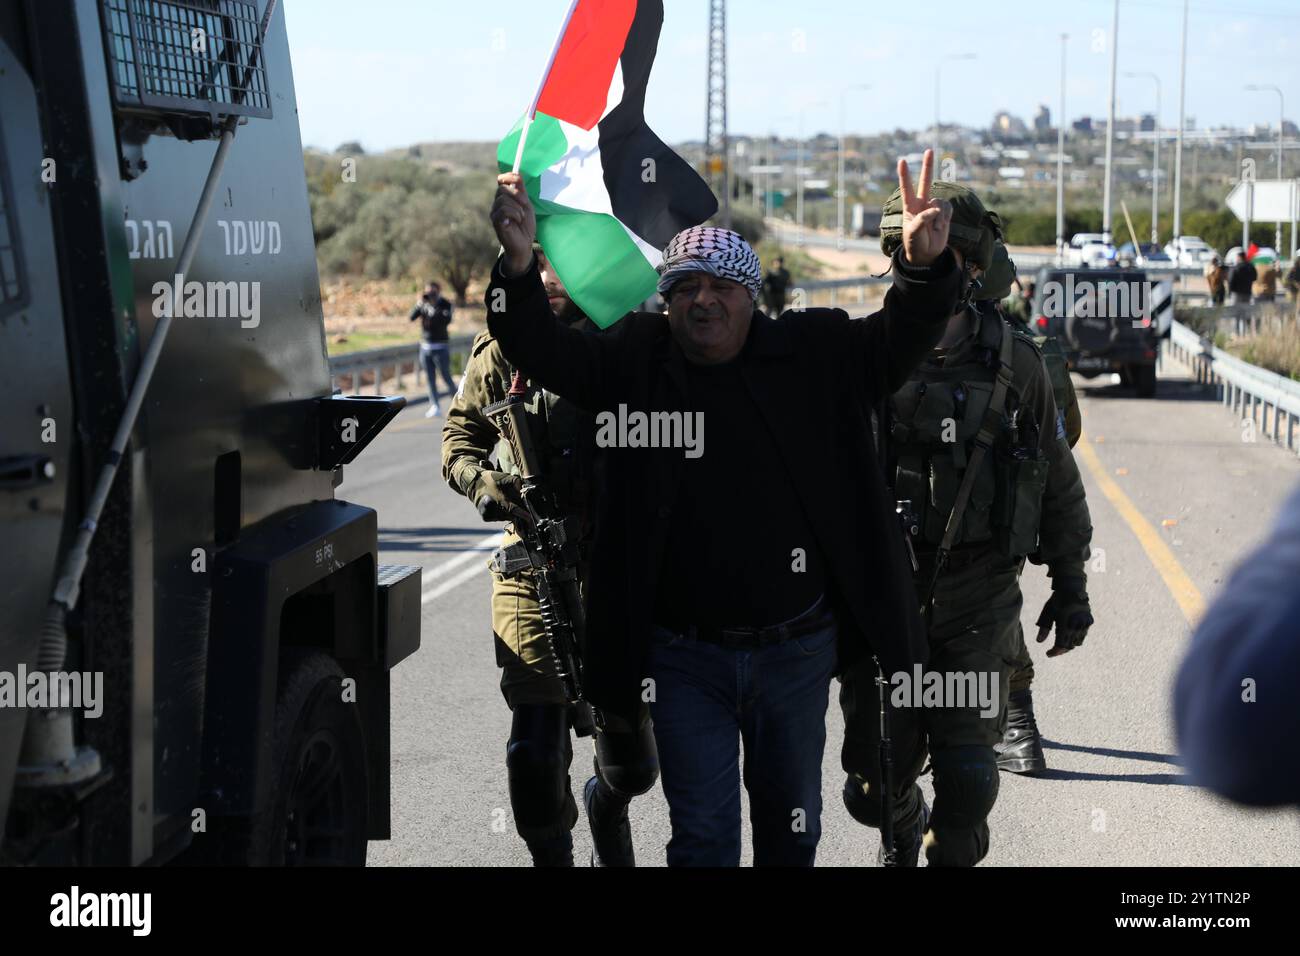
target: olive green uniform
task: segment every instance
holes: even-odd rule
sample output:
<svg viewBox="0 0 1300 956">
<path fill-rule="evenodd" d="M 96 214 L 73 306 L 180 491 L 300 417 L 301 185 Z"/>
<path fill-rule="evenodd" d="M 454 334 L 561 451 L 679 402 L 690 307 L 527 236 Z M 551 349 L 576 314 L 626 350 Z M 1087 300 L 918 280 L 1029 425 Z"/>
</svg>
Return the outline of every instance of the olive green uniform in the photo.
<svg viewBox="0 0 1300 956">
<path fill-rule="evenodd" d="M 1051 384 L 1058 409 L 1062 411 L 1067 442 L 1072 449 L 1077 443 L 1082 432 L 1081 417 L 1076 394 L 1069 372 L 1067 357 L 1056 336 L 1035 335 L 1029 326 L 1017 316 L 1008 316 L 1008 321 L 1016 332 L 1030 338 L 1041 351 Z M 1009 691 L 1013 693 L 1031 687 L 1034 676 L 1034 665 L 1021 627 L 1019 631 L 1016 665 L 1010 679 Z"/>
<path fill-rule="evenodd" d="M 474 502 L 480 492 L 481 477 L 486 470 L 519 475 L 510 447 L 480 409 L 505 398 L 509 391 L 513 372 L 497 344 L 486 331 L 475 338 L 459 391 L 452 402 L 443 433 L 443 476 L 453 488 Z M 502 669 L 501 690 L 512 708 L 519 704 L 562 704 L 567 701 L 543 625 L 532 573 L 526 570 L 510 578 L 493 571 L 492 618 L 497 663 Z M 545 456 L 546 479 L 562 510 L 586 521 L 593 482 L 595 451 L 595 419 L 566 401 L 529 383 L 524 401 L 534 446 Z M 503 548 L 520 540 L 509 526 L 503 538 Z M 489 458 L 495 452 L 499 465 L 495 468 Z M 584 538 L 589 537 L 590 527 L 583 526 Z"/>
<path fill-rule="evenodd" d="M 998 243 L 995 248 L 991 266 L 983 278 L 981 308 L 985 310 L 1000 310 L 1014 331 L 1031 339 L 1042 353 L 1058 410 L 1062 415 L 1068 444 L 1073 449 L 1082 434 L 1081 417 L 1076 394 L 1070 377 L 1067 356 L 1056 337 L 1037 334 L 1032 325 L 1032 300 L 1024 294 L 1012 294 L 1013 287 L 1017 282 L 1015 264 L 1004 244 Z M 1011 694 L 1029 690 L 1034 676 L 1033 661 L 1024 638 L 1023 627 L 1018 627 L 1016 666 L 1011 676 L 1009 690 Z"/>
<path fill-rule="evenodd" d="M 1005 334 L 1010 338 L 1010 380 L 993 443 L 977 472 L 948 564 L 936 582 L 929 614 L 930 672 L 997 675 L 997 712 L 989 717 L 976 707 L 893 708 L 896 779 L 893 816 L 898 829 L 914 825 L 921 812 L 920 790 L 914 785 L 927 740 L 935 772 L 936 803 L 927 838 L 927 856 L 931 864 L 973 865 L 988 851 L 987 815 L 998 790 L 993 745 L 1001 740 L 1010 677 L 1021 649 L 1019 575 L 1025 559 L 1048 565 L 1052 576 L 1083 579 L 1091 530 L 1082 481 L 1070 449 L 1041 351 L 1027 336 L 1013 334 L 995 310 L 972 311 L 972 333 L 945 353 L 937 349 L 891 399 L 886 422 L 891 482 L 899 499 L 911 499 L 920 529 L 914 540 L 921 567 L 915 578 L 919 595 L 929 587 L 936 554 L 994 391 Z M 840 700 L 847 723 L 843 765 L 865 796 L 862 821 L 878 826 L 878 773 L 879 707 L 873 672 L 865 667 L 845 676 Z"/>
</svg>

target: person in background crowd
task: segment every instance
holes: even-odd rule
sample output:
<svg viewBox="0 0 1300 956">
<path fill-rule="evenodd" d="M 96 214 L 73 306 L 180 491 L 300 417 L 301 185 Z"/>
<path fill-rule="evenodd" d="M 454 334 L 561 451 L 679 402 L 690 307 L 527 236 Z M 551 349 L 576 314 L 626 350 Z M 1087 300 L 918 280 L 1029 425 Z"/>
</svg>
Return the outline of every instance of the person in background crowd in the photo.
<svg viewBox="0 0 1300 956">
<path fill-rule="evenodd" d="M 764 280 L 764 296 L 768 311 L 768 315 L 773 319 L 778 318 L 785 309 L 788 288 L 791 282 L 791 275 L 784 265 L 784 257 L 778 257 L 775 261 L 775 268 L 769 271 Z"/>
<path fill-rule="evenodd" d="M 1223 304 L 1225 297 L 1226 275 L 1220 258 L 1216 253 L 1205 266 L 1203 272 L 1212 305 L 1219 306 Z"/>
<path fill-rule="evenodd" d="M 453 305 L 440 295 L 440 286 L 436 281 L 430 281 L 410 313 L 409 321 L 421 320 L 421 337 L 420 356 L 427 380 L 430 399 L 430 405 L 425 417 L 433 417 L 440 414 L 435 372 L 440 373 L 448 388 L 448 394 L 455 394 L 456 384 L 451 371 L 448 329 L 453 317 Z"/>
</svg>

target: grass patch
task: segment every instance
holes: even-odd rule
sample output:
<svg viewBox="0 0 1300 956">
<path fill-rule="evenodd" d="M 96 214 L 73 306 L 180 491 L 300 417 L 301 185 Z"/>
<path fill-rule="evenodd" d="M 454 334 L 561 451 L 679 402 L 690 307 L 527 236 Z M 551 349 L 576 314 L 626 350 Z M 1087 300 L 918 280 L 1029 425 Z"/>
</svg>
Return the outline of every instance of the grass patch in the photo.
<svg viewBox="0 0 1300 956">
<path fill-rule="evenodd" d="M 804 282 L 821 278 L 825 270 L 825 264 L 793 246 L 782 246 L 772 240 L 765 240 L 755 249 L 763 266 L 764 275 L 775 267 L 775 260 L 779 256 L 785 259 L 785 267 L 791 274 L 792 288 Z"/>
<path fill-rule="evenodd" d="M 1230 352 L 1245 361 L 1293 380 L 1300 381 L 1300 329 L 1294 322 L 1281 329 L 1270 329 L 1253 336 L 1230 342 L 1227 347 Z"/>
<path fill-rule="evenodd" d="M 329 356 L 337 356 L 365 350 L 407 344 L 414 346 L 419 343 L 418 330 L 416 334 L 388 332 L 358 332 L 329 336 L 327 342 L 327 351 Z M 335 341 L 341 338 L 345 341 Z"/>
</svg>

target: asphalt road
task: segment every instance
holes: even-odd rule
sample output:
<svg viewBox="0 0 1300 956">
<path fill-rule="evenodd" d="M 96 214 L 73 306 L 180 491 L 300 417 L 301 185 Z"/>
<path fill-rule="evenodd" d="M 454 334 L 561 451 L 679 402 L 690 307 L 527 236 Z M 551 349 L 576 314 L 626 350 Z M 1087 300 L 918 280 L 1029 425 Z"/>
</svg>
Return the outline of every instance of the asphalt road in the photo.
<svg viewBox="0 0 1300 956">
<path fill-rule="evenodd" d="M 1085 432 L 1077 456 L 1086 481 L 1095 531 L 1089 588 L 1096 624 L 1083 648 L 1052 661 L 1036 650 L 1035 704 L 1051 770 L 1036 780 L 1002 773 L 1000 795 L 991 816 L 992 849 L 984 865 L 1292 865 L 1300 855 L 1300 830 L 1292 813 L 1243 810 L 1188 784 L 1178 764 L 1170 710 L 1171 685 L 1198 605 L 1212 600 L 1236 561 L 1263 538 L 1280 503 L 1300 479 L 1300 460 L 1248 431 L 1187 378 L 1184 368 L 1166 363 L 1156 399 L 1140 400 L 1107 378 L 1077 379 Z M 370 865 L 528 865 L 529 857 L 510 816 L 504 762 L 510 715 L 500 694 L 488 614 L 490 578 L 484 566 L 495 534 L 440 478 L 440 418 L 425 419 L 423 403 L 404 411 L 346 473 L 338 495 L 379 511 L 381 561 L 424 567 L 422 648 L 393 672 L 393 839 L 370 844 Z M 875 865 L 875 834 L 854 823 L 841 804 L 838 755 L 842 726 L 833 683 L 823 781 L 824 809 L 818 865 Z M 640 864 L 662 865 L 669 832 L 666 803 L 657 787 L 631 807 Z M 1045 573 L 1030 566 L 1024 577 L 1027 631 L 1048 595 Z M 577 744 L 572 778 L 576 797 L 590 772 L 589 743 Z M 584 816 L 574 833 L 577 859 L 585 861 L 591 847 Z"/>
</svg>

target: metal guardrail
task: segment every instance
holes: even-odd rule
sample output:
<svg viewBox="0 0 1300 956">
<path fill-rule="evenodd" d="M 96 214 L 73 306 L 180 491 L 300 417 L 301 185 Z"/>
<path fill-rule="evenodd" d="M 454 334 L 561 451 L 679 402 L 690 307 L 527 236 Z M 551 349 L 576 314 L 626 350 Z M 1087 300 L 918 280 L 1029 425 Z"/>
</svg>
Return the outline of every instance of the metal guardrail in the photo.
<svg viewBox="0 0 1300 956">
<path fill-rule="evenodd" d="M 1172 326 L 1167 347 L 1176 358 L 1192 369 L 1197 382 L 1215 389 L 1217 399 L 1234 413 L 1256 424 L 1267 437 L 1300 455 L 1300 445 L 1297 441 L 1297 424 L 1300 420 L 1300 383 L 1248 363 L 1216 347 L 1212 340 L 1175 321 Z"/>
<path fill-rule="evenodd" d="M 424 374 L 418 342 L 358 351 L 330 357 L 329 364 L 332 388 L 339 388 L 339 379 L 348 378 L 352 394 L 359 395 L 367 373 L 370 373 L 370 383 L 376 395 L 383 394 L 384 373 L 391 368 L 398 392 L 402 390 L 405 366 L 412 365 L 415 376 L 415 384 L 419 386 Z M 449 348 L 452 354 L 467 352 L 473 340 L 473 336 L 463 335 L 452 337 L 449 341 Z"/>
</svg>

